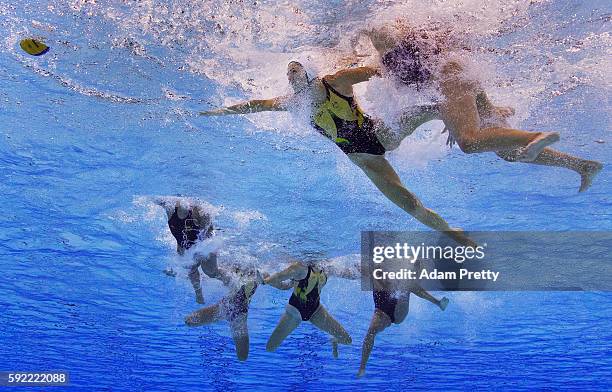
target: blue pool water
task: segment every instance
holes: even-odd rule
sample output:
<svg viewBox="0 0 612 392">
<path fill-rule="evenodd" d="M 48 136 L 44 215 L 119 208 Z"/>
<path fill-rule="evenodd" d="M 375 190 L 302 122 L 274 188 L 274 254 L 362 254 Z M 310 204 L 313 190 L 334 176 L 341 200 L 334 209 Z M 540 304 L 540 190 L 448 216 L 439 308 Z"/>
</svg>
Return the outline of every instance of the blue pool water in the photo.
<svg viewBox="0 0 612 392">
<path fill-rule="evenodd" d="M 340 151 L 313 132 L 289 129 L 290 120 L 271 117 L 204 119 L 189 115 L 231 99 L 283 93 L 285 87 L 274 80 L 251 88 L 241 72 L 265 80 L 263 60 L 254 65 L 239 56 L 243 44 L 247 59 L 256 47 L 266 53 L 299 52 L 298 48 L 318 48 L 306 34 L 337 34 L 328 14 L 317 14 L 316 9 L 334 4 L 336 17 L 353 26 L 382 4 L 364 1 L 353 13 L 335 2 L 295 3 L 314 28 L 297 34 L 292 26 L 272 27 L 268 19 L 277 5 L 281 19 L 286 9 L 279 4 L 250 4 L 227 10 L 227 2 L 170 2 L 167 10 L 158 2 L 26 2 L 0 5 L 3 45 L 0 51 L 0 252 L 3 274 L 0 289 L 0 370 L 67 370 L 74 390 L 381 390 L 550 389 L 607 390 L 612 388 L 612 295 L 608 292 L 568 293 L 445 293 L 452 300 L 445 313 L 419 299 L 413 299 L 407 321 L 379 335 L 364 379 L 356 379 L 361 346 L 373 308 L 370 292 L 361 292 L 358 282 L 332 278 L 322 293 L 322 302 L 353 336 L 353 345 L 340 348 L 340 359 L 333 359 L 328 337 L 304 322 L 274 354 L 265 351 L 265 342 L 283 311 L 289 293 L 263 287 L 255 294 L 249 315 L 251 346 L 248 362 L 237 361 L 227 323 L 195 328 L 185 328 L 182 317 L 198 308 L 187 279 L 167 277 L 161 270 L 177 262 L 162 210 L 151 205 L 149 197 L 178 194 L 200 198 L 218 209 L 216 224 L 224 241 L 220 261 L 256 265 L 271 272 L 304 255 L 330 257 L 359 253 L 360 230 L 418 230 L 424 227 L 386 200 Z M 424 145 L 409 141 L 389 157 L 410 189 L 454 225 L 470 230 L 612 230 L 612 202 L 609 89 L 597 81 L 606 80 L 605 52 L 609 51 L 610 3 L 596 1 L 584 3 L 537 4 L 502 23 L 515 29 L 490 39 L 488 45 L 516 48 L 516 59 L 498 58 L 499 80 L 492 96 L 518 107 L 517 126 L 556 130 L 562 134 L 557 148 L 607 164 L 587 193 L 577 194 L 579 177 L 571 171 L 503 162 L 491 154 L 469 155 L 435 149 L 436 158 L 411 160 Z M 193 20 L 217 6 L 219 26 L 234 35 L 233 48 L 206 36 Z M 41 58 L 27 57 L 17 46 L 23 36 L 44 36 L 52 50 Z M 220 283 L 206 278 L 203 284 L 208 305 L 218 301 L 226 292 Z M 250 34 L 265 36 L 269 45 L 243 39 Z M 230 23 L 231 12 L 251 17 Z M 125 43 L 134 38 L 147 52 Z M 227 65 L 226 79 L 214 71 Z M 213 53 L 227 63 L 210 63 Z M 545 38 L 540 32 L 554 25 Z M 520 45 L 531 38 L 534 45 Z"/>
</svg>

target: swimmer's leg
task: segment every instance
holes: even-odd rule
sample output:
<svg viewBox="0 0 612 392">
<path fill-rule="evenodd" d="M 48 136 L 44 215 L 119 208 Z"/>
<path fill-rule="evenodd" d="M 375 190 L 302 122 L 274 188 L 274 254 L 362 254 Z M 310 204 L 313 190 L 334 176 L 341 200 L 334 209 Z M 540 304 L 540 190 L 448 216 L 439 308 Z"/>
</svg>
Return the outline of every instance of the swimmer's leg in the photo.
<svg viewBox="0 0 612 392">
<path fill-rule="evenodd" d="M 198 262 L 194 266 L 190 267 L 190 272 L 189 270 L 188 276 L 194 290 L 197 303 L 202 304 L 205 302 L 204 299 L 201 284 L 200 278 L 200 274 L 198 268 Z"/>
<path fill-rule="evenodd" d="M 597 161 L 587 160 L 564 153 L 558 151 L 551 148 L 545 148 L 534 160 L 528 163 L 550 166 L 566 168 L 577 172 L 581 177 L 581 185 L 578 192 L 583 192 L 591 186 L 593 178 L 599 173 L 603 165 Z M 503 159 L 510 162 L 515 162 L 519 160 L 518 151 L 503 151 L 496 154 Z"/>
<path fill-rule="evenodd" d="M 392 324 L 390 318 L 385 314 L 381 311 L 375 310 L 368 330 L 364 339 L 362 347 L 362 353 L 360 366 L 358 374 L 358 377 L 362 376 L 365 372 L 366 365 L 374 345 L 374 341 L 377 334 L 381 332 L 385 329 Z"/>
<path fill-rule="evenodd" d="M 211 306 L 200 309 L 188 315 L 185 319 L 185 324 L 192 327 L 199 326 L 216 322 L 223 318 L 221 312 L 219 303 Z"/>
<path fill-rule="evenodd" d="M 549 145 L 559 140 L 558 132 L 530 132 L 498 126 L 493 126 L 480 129 L 480 119 L 477 108 L 476 93 L 473 83 L 461 77 L 462 68 L 457 62 L 450 62 L 442 68 L 443 78 L 440 82 L 441 91 L 445 98 L 444 103 L 440 107 L 443 120 L 464 153 L 476 153 L 492 151 L 508 150 L 522 148 L 520 160 L 527 161 L 535 159 L 542 150 Z"/>
<path fill-rule="evenodd" d="M 361 153 L 348 154 L 349 159 L 363 170 L 368 177 L 374 184 L 387 198 L 405 211 L 410 214 L 422 223 L 436 230 L 444 232 L 452 238 L 462 244 L 470 246 L 476 246 L 476 244 L 464 234 L 462 230 L 449 227 L 448 223 L 440 216 L 433 211 L 423 206 L 422 202 L 411 192 L 403 185 L 399 177 L 384 156 Z"/>
<path fill-rule="evenodd" d="M 439 300 L 437 299 L 424 289 L 422 287 L 418 286 L 411 290 L 414 294 L 440 307 L 440 309 L 445 310 L 447 306 L 449 301 L 448 298 L 444 297 L 443 298 Z"/>
<path fill-rule="evenodd" d="M 266 345 L 266 350 L 270 352 L 275 351 L 291 332 L 293 332 L 302 321 L 298 310 L 291 305 L 287 305 L 286 311 L 281 318 L 278 324 L 272 333 Z"/>
<path fill-rule="evenodd" d="M 223 270 L 218 267 L 217 260 L 217 253 L 211 253 L 203 257 L 201 254 L 194 255 L 194 258 L 200 266 L 202 270 L 207 276 L 211 278 L 220 280 L 223 284 L 227 286 L 231 281 L 231 277 Z"/>
<path fill-rule="evenodd" d="M 352 343 L 351 337 L 338 321 L 333 318 L 321 304 L 311 317 L 309 321 L 319 329 L 329 334 L 333 337 L 332 346 L 333 344 L 334 357 L 337 357 L 337 343 L 347 345 Z"/>
<path fill-rule="evenodd" d="M 241 361 L 247 360 L 249 352 L 249 338 L 247 321 L 248 315 L 244 314 L 239 316 L 234 320 L 230 322 L 230 326 L 232 334 L 232 338 L 235 346 L 237 358 Z"/>
<path fill-rule="evenodd" d="M 426 106 L 415 106 L 401 115 L 399 123 L 399 133 L 394 131 L 386 126 L 380 121 L 376 121 L 375 131 L 378 139 L 388 152 L 396 149 L 406 137 L 410 136 L 417 128 L 423 124 L 441 117 L 437 106 L 433 105 L 428 105 Z"/>
</svg>

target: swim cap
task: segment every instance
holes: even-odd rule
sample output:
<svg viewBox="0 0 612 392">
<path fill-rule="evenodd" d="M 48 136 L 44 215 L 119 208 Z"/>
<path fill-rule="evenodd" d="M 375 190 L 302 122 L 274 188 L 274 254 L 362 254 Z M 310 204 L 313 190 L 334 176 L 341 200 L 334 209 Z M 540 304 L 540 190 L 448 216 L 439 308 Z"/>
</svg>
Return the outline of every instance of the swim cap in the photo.
<svg viewBox="0 0 612 392">
<path fill-rule="evenodd" d="M 31 38 L 27 38 L 20 41 L 20 47 L 27 53 L 34 56 L 39 56 L 44 54 L 49 51 L 49 47 L 42 42 Z"/>
</svg>

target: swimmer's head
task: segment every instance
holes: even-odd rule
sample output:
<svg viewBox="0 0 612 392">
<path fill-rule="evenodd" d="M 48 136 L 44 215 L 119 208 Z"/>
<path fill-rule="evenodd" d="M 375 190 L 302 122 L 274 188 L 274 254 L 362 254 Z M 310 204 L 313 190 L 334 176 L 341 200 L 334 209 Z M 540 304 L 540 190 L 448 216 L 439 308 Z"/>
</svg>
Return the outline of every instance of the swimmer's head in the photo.
<svg viewBox="0 0 612 392">
<path fill-rule="evenodd" d="M 304 66 L 299 62 L 295 61 L 291 61 L 288 65 L 287 70 L 287 76 L 290 84 L 295 92 L 297 93 L 305 89 L 309 85 L 309 80 L 307 72 Z"/>
<path fill-rule="evenodd" d="M 182 200 L 177 200 L 175 204 L 175 206 L 178 212 L 181 213 L 187 213 L 192 208 L 187 203 L 180 201 Z"/>
</svg>

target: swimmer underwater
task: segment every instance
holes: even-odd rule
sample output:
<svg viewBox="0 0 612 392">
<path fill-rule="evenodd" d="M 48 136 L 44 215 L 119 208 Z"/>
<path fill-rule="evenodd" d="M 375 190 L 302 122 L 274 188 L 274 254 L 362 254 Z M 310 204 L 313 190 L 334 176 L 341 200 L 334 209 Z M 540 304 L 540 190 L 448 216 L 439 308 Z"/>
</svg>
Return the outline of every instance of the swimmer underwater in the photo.
<svg viewBox="0 0 612 392">
<path fill-rule="evenodd" d="M 258 99 L 211 111 L 199 112 L 203 116 L 214 116 L 244 114 L 266 111 L 297 111 L 305 102 L 310 106 L 312 124 L 317 131 L 333 141 L 348 157 L 352 162 L 362 169 L 375 186 L 390 200 L 422 223 L 436 230 L 444 232 L 459 243 L 469 246 L 475 246 L 474 242 L 465 235 L 461 229 L 453 228 L 440 216 L 430 209 L 426 208 L 416 196 L 406 188 L 397 174 L 384 155 L 388 151 L 398 148 L 399 144 L 388 127 L 379 120 L 368 117 L 358 105 L 353 95 L 353 85 L 363 82 L 378 74 L 378 70 L 370 67 L 362 67 L 340 71 L 334 74 L 311 79 L 301 63 L 293 61 L 288 64 L 287 76 L 295 94 L 268 99 Z M 401 125 L 404 134 L 410 134 L 420 125 L 433 119 L 436 112 L 435 108 L 425 106 L 420 108 L 417 114 L 412 113 L 402 118 Z"/>
<path fill-rule="evenodd" d="M 416 295 L 434 304 L 444 311 L 449 303 L 448 298 L 444 297 L 439 300 L 437 299 L 415 282 L 404 283 L 404 287 L 393 287 L 390 280 L 374 279 L 370 276 L 373 298 L 375 309 L 367 332 L 362 345 L 362 353 L 360 365 L 357 377 L 364 376 L 367 363 L 374 345 L 376 335 L 380 333 L 393 324 L 400 325 L 405 319 L 409 310 L 409 299 L 411 293 Z M 421 270 L 420 261 L 415 262 L 415 271 Z"/>
<path fill-rule="evenodd" d="M 248 313 L 251 300 L 259 285 L 263 283 L 262 278 L 258 271 L 250 270 L 244 270 L 235 266 L 234 271 L 238 276 L 237 280 L 241 283 L 234 287 L 222 280 L 225 285 L 230 287 L 230 292 L 217 303 L 211 306 L 200 309 L 192 313 L 185 318 L 185 324 L 191 327 L 199 326 L 218 322 L 224 320 L 229 323 L 237 357 L 241 361 L 247 360 L 249 352 Z M 223 276 L 229 276 L 225 272 Z"/>
<path fill-rule="evenodd" d="M 349 270 L 339 272 L 329 269 L 325 269 L 313 263 L 307 264 L 296 262 L 287 268 L 264 279 L 262 284 L 267 284 L 281 290 L 294 289 L 285 310 L 267 343 L 266 351 L 275 351 L 288 336 L 304 321 L 308 321 L 316 327 L 332 336 L 333 357 L 338 358 L 338 344 L 351 345 L 352 339 L 348 333 L 342 326 L 325 308 L 320 302 L 320 294 L 327 281 L 328 274 L 356 279 L 358 275 L 351 274 Z"/>
<path fill-rule="evenodd" d="M 435 76 L 422 65 L 420 59 L 414 60 L 416 49 L 404 48 L 405 43 L 393 45 L 390 37 L 380 33 L 369 32 L 369 37 L 382 56 L 386 68 L 390 68 L 392 73 L 403 75 L 403 83 L 437 83 L 445 98 L 442 103 L 413 108 L 401 116 L 399 139 L 381 120 L 369 118 L 358 105 L 354 97 L 353 86 L 381 74 L 379 69 L 371 67 L 360 67 L 342 70 L 334 74 L 311 79 L 302 64 L 295 61 L 289 62 L 287 76 L 295 94 L 268 99 L 257 99 L 214 110 L 199 113 L 203 116 L 216 116 L 252 113 L 266 111 L 296 111 L 305 104 L 311 109 L 311 123 L 318 132 L 330 139 L 344 152 L 353 163 L 360 167 L 376 187 L 390 200 L 424 224 L 436 230 L 444 232 L 460 243 L 471 246 L 476 245 L 459 229 L 450 227 L 442 217 L 424 206 L 416 196 L 406 188 L 395 171 L 384 156 L 386 152 L 397 148 L 403 139 L 411 134 L 421 125 L 433 119 L 442 119 L 449 131 L 451 144 L 456 141 L 465 153 L 474 153 L 492 151 L 505 160 L 563 167 L 576 171 L 581 177 L 580 191 L 586 190 L 602 167 L 601 163 L 582 159 L 546 147 L 560 139 L 556 132 L 529 132 L 505 127 L 507 117 L 513 113 L 512 109 L 495 107 L 475 82 L 462 79 L 460 65 L 454 61 L 444 64 L 439 76 Z M 401 67 L 406 68 L 402 55 L 410 65 L 409 72 Z"/>
<path fill-rule="evenodd" d="M 437 106 L 437 118 L 443 121 L 449 133 L 449 146 L 457 143 L 463 152 L 468 153 L 494 152 L 501 158 L 510 162 L 521 162 L 566 168 L 574 171 L 580 175 L 581 181 L 579 192 L 583 192 L 591 186 L 593 179 L 601 170 L 603 165 L 597 161 L 587 160 L 563 153 L 548 147 L 560 138 L 557 132 L 530 132 L 509 128 L 506 118 L 514 114 L 514 109 L 510 108 L 497 107 L 492 103 L 478 81 L 466 75 L 465 66 L 449 54 L 455 49 L 468 47 L 443 28 L 416 28 L 399 21 L 394 25 L 362 30 L 354 39 L 354 43 L 363 35 L 369 39 L 379 56 L 380 72 L 404 85 L 420 88 L 433 86 L 442 93 L 443 99 Z"/>
<path fill-rule="evenodd" d="M 177 253 L 182 256 L 191 248 L 199 242 L 212 237 L 214 230 L 211 216 L 196 205 L 193 205 L 186 200 L 171 200 L 158 199 L 154 202 L 165 209 L 168 220 L 168 226 L 173 236 L 177 242 Z M 196 251 L 192 256 L 193 260 L 193 264 L 188 267 L 188 276 L 193 288 L 195 294 L 196 302 L 201 304 L 205 303 L 201 284 L 200 268 L 209 278 L 217 278 L 227 285 L 230 279 L 217 267 L 217 254 L 213 252 L 205 254 Z M 177 274 L 171 269 L 164 271 L 168 275 L 174 276 Z"/>
</svg>

